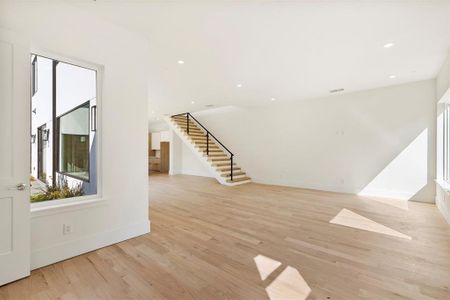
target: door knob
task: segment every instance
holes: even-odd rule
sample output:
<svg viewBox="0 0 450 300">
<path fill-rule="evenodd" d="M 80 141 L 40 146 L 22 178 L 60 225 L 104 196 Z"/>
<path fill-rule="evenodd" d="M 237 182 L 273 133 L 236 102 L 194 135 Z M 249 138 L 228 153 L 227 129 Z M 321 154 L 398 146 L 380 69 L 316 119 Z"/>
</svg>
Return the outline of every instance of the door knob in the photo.
<svg viewBox="0 0 450 300">
<path fill-rule="evenodd" d="M 27 186 L 26 185 L 25 183 L 20 183 L 16 185 L 16 189 L 20 191 L 21 191 L 25 190 Z"/>
<path fill-rule="evenodd" d="M 19 183 L 19 184 L 11 186 L 6 189 L 11 190 L 17 190 L 21 191 L 25 190 L 29 188 L 27 185 L 28 184 L 23 183 Z"/>
</svg>

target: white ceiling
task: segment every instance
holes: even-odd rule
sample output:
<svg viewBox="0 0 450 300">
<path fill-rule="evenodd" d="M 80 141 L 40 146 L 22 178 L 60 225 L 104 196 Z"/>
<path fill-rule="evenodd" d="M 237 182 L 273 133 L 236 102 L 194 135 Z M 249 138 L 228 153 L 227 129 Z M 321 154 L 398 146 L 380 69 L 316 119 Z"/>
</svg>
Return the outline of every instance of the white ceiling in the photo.
<svg viewBox="0 0 450 300">
<path fill-rule="evenodd" d="M 329 95 L 331 89 L 342 88 L 349 92 L 406 83 L 435 77 L 450 48 L 450 1 L 416 1 L 412 0 L 384 1 L 377 0 L 369 1 L 358 0 L 350 1 L 188 1 L 99 1 L 71 2 L 95 14 L 143 35 L 149 40 L 151 47 L 149 54 L 150 71 L 149 86 L 150 119 L 154 120 L 159 115 L 201 110 L 208 104 L 218 106 L 233 105 L 258 106 L 314 98 Z M 396 44 L 388 50 L 382 46 L 390 42 Z M 183 60 L 185 64 L 179 65 L 177 60 Z"/>
</svg>

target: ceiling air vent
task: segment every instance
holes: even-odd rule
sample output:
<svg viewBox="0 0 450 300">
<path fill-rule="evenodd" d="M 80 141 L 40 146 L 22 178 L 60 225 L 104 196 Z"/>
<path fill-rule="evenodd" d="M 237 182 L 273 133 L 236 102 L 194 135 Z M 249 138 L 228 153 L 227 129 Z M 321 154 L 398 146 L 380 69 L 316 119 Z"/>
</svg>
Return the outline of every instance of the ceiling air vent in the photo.
<svg viewBox="0 0 450 300">
<path fill-rule="evenodd" d="M 337 89 L 333 89 L 328 92 L 333 93 L 343 92 L 344 90 L 344 88 L 341 88 Z"/>
<path fill-rule="evenodd" d="M 215 106 L 214 104 L 208 104 L 204 106 L 207 108 L 211 108 Z"/>
</svg>

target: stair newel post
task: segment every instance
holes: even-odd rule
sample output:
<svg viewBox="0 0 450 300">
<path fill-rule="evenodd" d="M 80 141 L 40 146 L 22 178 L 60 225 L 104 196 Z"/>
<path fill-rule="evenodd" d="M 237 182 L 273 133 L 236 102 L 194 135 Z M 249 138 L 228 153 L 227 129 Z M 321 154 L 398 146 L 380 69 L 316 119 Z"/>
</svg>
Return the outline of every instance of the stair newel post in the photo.
<svg viewBox="0 0 450 300">
<path fill-rule="evenodd" d="M 187 133 L 189 136 L 189 113 L 186 114 L 187 126 Z"/>
<path fill-rule="evenodd" d="M 230 161 L 230 166 L 231 174 L 230 172 L 231 181 L 233 181 L 233 156 L 235 155 L 231 154 Z"/>
<path fill-rule="evenodd" d="M 209 131 L 207 131 L 206 138 L 207 143 L 207 147 L 206 152 L 207 150 L 207 156 L 209 156 Z"/>
</svg>

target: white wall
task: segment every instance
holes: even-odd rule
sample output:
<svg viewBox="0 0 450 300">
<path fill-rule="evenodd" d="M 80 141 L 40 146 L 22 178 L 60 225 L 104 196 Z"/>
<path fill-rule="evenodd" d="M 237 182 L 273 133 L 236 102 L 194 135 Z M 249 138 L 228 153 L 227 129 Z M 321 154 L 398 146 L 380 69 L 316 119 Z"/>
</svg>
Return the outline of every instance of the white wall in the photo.
<svg viewBox="0 0 450 300">
<path fill-rule="evenodd" d="M 192 175 L 199 176 L 210 177 L 214 177 L 203 165 L 201 162 L 195 155 L 185 144 L 181 142 L 181 163 L 180 174 Z M 180 138 L 177 135 L 176 138 Z"/>
<path fill-rule="evenodd" d="M 450 86 L 450 52 L 442 67 L 437 77 L 436 78 L 436 92 L 437 100 L 439 100 L 444 94 L 448 89 Z"/>
<path fill-rule="evenodd" d="M 287 104 L 275 102 L 263 107 L 230 107 L 195 114 L 196 117 L 235 153 L 237 162 L 255 182 L 354 193 L 407 199 L 430 202 L 434 202 L 435 150 L 435 80 L 430 80 L 408 84 Z"/>
<path fill-rule="evenodd" d="M 2 1 L 0 5 L 0 26 L 15 31 L 28 38 L 33 49 L 45 50 L 66 57 L 84 61 L 103 66 L 104 72 L 103 81 L 100 87 L 102 92 L 101 147 L 100 158 L 102 162 L 102 196 L 104 201 L 95 203 L 64 207 L 33 212 L 31 222 L 32 242 L 32 267 L 35 268 L 138 235 L 149 231 L 148 210 L 147 151 L 147 76 L 144 61 L 149 54 L 147 50 L 147 43 L 131 33 L 92 17 L 67 4 L 61 3 Z M 62 231 L 63 223 L 72 225 L 72 234 L 63 236 Z"/>
<path fill-rule="evenodd" d="M 201 162 L 190 150 L 173 131 L 170 131 L 170 166 L 169 175 L 182 174 L 209 177 L 214 177 L 202 164 Z M 164 121 L 157 122 L 149 122 L 149 132 L 156 132 L 169 130 L 169 125 Z"/>
<path fill-rule="evenodd" d="M 169 174 L 173 175 L 178 174 L 190 175 L 199 176 L 210 177 L 214 177 L 203 165 L 201 161 L 191 151 L 182 141 L 176 134 L 172 129 L 171 132 L 171 142 L 170 165 L 170 169 Z"/>
<path fill-rule="evenodd" d="M 442 130 L 443 120 L 442 113 L 444 109 L 444 104 L 437 104 L 437 152 L 436 178 L 439 180 L 436 185 L 436 204 L 446 220 L 450 225 L 450 193 L 447 191 L 449 187 L 448 185 L 445 190 L 441 185 L 446 185 L 442 180 L 443 170 L 443 128 Z M 439 101 L 445 94 L 449 99 L 442 99 L 450 103 L 450 93 L 446 93 L 450 88 L 450 54 L 444 63 L 436 79 L 436 101 Z"/>
<path fill-rule="evenodd" d="M 156 132 L 165 131 L 169 130 L 169 127 L 167 123 L 163 121 L 160 121 L 156 122 L 149 122 L 148 131 L 151 132 Z"/>
</svg>

